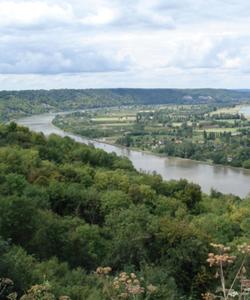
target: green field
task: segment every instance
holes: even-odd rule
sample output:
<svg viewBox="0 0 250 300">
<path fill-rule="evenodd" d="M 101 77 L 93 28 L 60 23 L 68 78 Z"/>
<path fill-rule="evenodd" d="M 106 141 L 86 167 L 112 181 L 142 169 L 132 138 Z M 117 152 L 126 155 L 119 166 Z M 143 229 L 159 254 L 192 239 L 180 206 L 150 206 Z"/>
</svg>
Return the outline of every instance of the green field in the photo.
<svg viewBox="0 0 250 300">
<path fill-rule="evenodd" d="M 163 154 L 168 155 L 207 161 L 222 164 L 228 164 L 239 167 L 250 168 L 250 121 L 238 113 L 241 106 L 217 108 L 205 104 L 203 105 L 169 105 L 131 106 L 124 108 L 100 109 L 88 110 L 83 113 L 75 113 L 56 117 L 53 124 L 65 130 L 73 132 L 86 137 L 104 140 L 107 142 Z"/>
<path fill-rule="evenodd" d="M 238 128 L 226 128 L 222 127 L 224 128 L 206 128 L 205 131 L 208 132 L 220 133 L 227 132 L 238 132 Z M 195 132 L 204 132 L 204 128 L 203 130 L 195 130 Z"/>
</svg>

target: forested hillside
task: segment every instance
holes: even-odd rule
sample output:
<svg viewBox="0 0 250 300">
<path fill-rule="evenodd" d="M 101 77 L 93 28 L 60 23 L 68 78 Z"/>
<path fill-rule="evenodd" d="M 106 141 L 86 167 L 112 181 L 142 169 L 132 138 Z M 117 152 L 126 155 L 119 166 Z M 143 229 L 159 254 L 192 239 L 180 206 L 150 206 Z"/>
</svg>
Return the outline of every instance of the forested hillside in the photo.
<svg viewBox="0 0 250 300">
<path fill-rule="evenodd" d="M 83 90 L 65 89 L 59 90 L 38 90 L 16 91 L 0 91 L 0 120 L 4 121 L 26 115 L 51 111 L 56 111 L 80 109 L 86 108 L 115 106 L 135 104 L 194 104 L 205 103 L 209 104 L 216 103 L 219 105 L 236 104 L 245 101 L 250 101 L 250 91 L 246 91 L 206 89 L 144 89 L 87 89 Z"/>
<path fill-rule="evenodd" d="M 53 135 L 48 138 L 12 123 L 7 126 L 0 126 L 0 237 L 0 299 L 15 299 L 16 294 L 24 300 L 35 299 L 68 299 L 76 300 L 85 299 L 93 300 L 114 299 L 188 299 L 196 300 L 201 299 L 201 294 L 216 289 L 216 278 L 206 262 L 207 255 L 211 250 L 210 242 L 229 244 L 233 249 L 244 242 L 250 243 L 250 199 L 242 200 L 236 197 L 223 195 L 214 191 L 208 196 L 201 193 L 200 187 L 184 180 L 165 182 L 157 175 L 150 175 L 138 173 L 127 159 L 84 145 L 79 144 L 68 138 L 63 138 Z M 231 266 L 229 271 L 233 273 L 238 264 L 236 260 L 236 267 Z M 12 293 L 11 298 L 5 298 Z M 250 263 L 246 259 L 246 266 Z"/>
</svg>

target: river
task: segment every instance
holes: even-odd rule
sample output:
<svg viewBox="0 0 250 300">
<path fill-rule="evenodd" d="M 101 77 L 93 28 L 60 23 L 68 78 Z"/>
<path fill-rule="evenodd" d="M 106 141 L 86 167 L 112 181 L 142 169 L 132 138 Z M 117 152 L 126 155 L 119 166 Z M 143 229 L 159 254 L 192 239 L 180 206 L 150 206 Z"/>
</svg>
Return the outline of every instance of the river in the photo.
<svg viewBox="0 0 250 300">
<path fill-rule="evenodd" d="M 240 113 L 246 116 L 246 117 L 250 117 L 250 106 L 245 106 L 240 109 Z"/>
<path fill-rule="evenodd" d="M 28 127 L 32 130 L 38 132 L 43 132 L 46 136 L 54 133 L 63 136 L 68 136 L 80 143 L 92 143 L 96 148 L 100 148 L 108 152 L 114 152 L 118 155 L 127 156 L 132 162 L 136 169 L 148 172 L 152 172 L 154 171 L 161 175 L 165 180 L 185 178 L 190 181 L 199 184 L 204 192 L 210 192 L 211 188 L 226 194 L 232 193 L 241 197 L 246 197 L 250 192 L 250 170 L 246 170 L 242 169 L 223 166 L 211 165 L 200 162 L 178 158 L 160 157 L 156 155 L 128 149 L 95 141 L 75 135 L 76 134 L 67 133 L 53 125 L 52 121 L 56 114 L 49 114 L 36 115 L 17 120 L 17 123 Z"/>
</svg>

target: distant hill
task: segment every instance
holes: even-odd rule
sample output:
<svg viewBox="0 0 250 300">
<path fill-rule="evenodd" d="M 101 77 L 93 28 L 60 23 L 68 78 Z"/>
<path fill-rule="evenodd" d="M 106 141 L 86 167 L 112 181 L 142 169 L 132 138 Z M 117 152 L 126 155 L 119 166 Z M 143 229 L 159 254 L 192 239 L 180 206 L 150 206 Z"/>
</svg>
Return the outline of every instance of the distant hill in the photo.
<svg viewBox="0 0 250 300">
<path fill-rule="evenodd" d="M 138 104 L 196 104 L 207 103 L 219 105 L 226 105 L 237 104 L 246 101 L 250 101 L 250 90 L 237 90 L 215 89 L 60 89 L 56 90 L 35 90 L 13 91 L 0 91 L 0 120 L 4 121 L 21 116 L 46 112 L 51 111 L 55 111 L 90 108 Z"/>
</svg>

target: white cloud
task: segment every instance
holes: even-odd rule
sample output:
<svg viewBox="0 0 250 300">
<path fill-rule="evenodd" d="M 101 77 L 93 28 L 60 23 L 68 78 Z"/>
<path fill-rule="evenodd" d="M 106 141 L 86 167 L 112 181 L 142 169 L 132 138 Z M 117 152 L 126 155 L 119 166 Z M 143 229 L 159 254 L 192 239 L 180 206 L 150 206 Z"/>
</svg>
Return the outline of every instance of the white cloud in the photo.
<svg viewBox="0 0 250 300">
<path fill-rule="evenodd" d="M 45 2 L 39 1 L 21 1 L 17 2 L 13 1 L 0 1 L 0 26 L 7 26 L 12 27 L 21 26 L 34 26 L 43 23 L 43 24 L 51 22 L 55 25 L 55 22 L 70 22 L 73 18 L 73 14 L 72 9 L 70 5 L 66 5 L 60 6 L 57 4 L 49 4 Z"/>
<path fill-rule="evenodd" d="M 250 50 L 250 20 L 248 15 L 250 8 L 250 2 L 246 0 L 146 0 L 52 0 L 0 0 L 0 75 L 0 84 L 4 87 L 13 83 L 13 88 L 23 86 L 26 77 L 32 74 L 39 79 L 32 82 L 32 84 L 54 87 L 63 84 L 67 87 L 97 84 L 96 87 L 129 86 L 162 87 L 181 86 L 208 86 L 245 87 L 249 80 Z M 8 84 L 5 79 L 7 75 Z"/>
<path fill-rule="evenodd" d="M 94 25 L 103 25 L 108 24 L 112 22 L 116 19 L 116 16 L 115 11 L 109 8 L 103 7 L 99 7 L 96 12 L 92 13 L 89 13 L 86 17 L 81 20 L 81 23 L 89 26 Z"/>
</svg>

